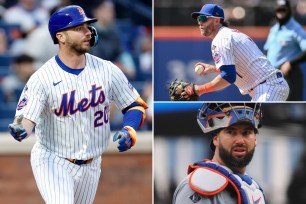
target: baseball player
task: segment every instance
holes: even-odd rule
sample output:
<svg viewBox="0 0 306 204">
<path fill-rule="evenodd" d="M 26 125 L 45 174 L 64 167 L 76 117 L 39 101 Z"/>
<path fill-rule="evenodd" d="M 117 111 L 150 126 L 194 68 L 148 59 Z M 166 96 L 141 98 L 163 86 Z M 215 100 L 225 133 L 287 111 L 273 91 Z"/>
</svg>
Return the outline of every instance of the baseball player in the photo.
<svg viewBox="0 0 306 204">
<path fill-rule="evenodd" d="M 263 48 L 267 51 L 267 58 L 271 61 L 272 65 L 279 69 L 283 72 L 286 79 L 290 87 L 294 87 L 290 92 L 288 97 L 288 101 L 302 101 L 303 99 L 304 80 L 303 73 L 300 68 L 299 64 L 306 61 L 306 33 L 302 25 L 297 22 L 292 15 L 290 4 L 290 1 L 286 0 L 277 0 L 276 3 L 275 14 L 277 22 L 270 30 L 267 40 Z"/>
<path fill-rule="evenodd" d="M 119 68 L 112 63 L 88 54 L 90 47 L 98 43 L 95 29 L 89 25 L 97 20 L 88 17 L 80 6 L 71 5 L 58 10 L 51 15 L 49 22 L 49 32 L 55 44 L 59 44 L 59 51 L 57 55 L 49 60 L 37 71 L 31 77 L 25 87 L 19 101 L 14 122 L 9 125 L 10 132 L 16 140 L 21 141 L 31 134 L 34 127 L 37 140 L 31 152 L 31 165 L 37 185 L 42 196 L 46 203 L 63 203 L 67 204 L 80 203 L 93 203 L 99 180 L 101 169 L 101 156 L 109 144 L 110 130 L 109 111 L 112 100 L 124 115 L 123 122 L 123 128 L 113 136 L 113 142 L 118 141 L 118 148 L 121 153 L 129 149 L 136 143 L 136 131 L 143 123 L 147 106 Z"/>
<path fill-rule="evenodd" d="M 252 101 L 284 101 L 287 99 L 289 92 L 289 87 L 281 72 L 274 68 L 250 37 L 242 33 L 237 30 L 228 28 L 227 24 L 224 20 L 224 14 L 223 10 L 219 5 L 213 4 L 205 4 L 199 12 L 192 12 L 192 18 L 197 19 L 201 35 L 213 39 L 211 47 L 213 60 L 214 58 L 215 66 L 200 62 L 195 65 L 201 65 L 204 69 L 199 74 L 204 75 L 208 73 L 220 73 L 212 81 L 203 85 L 195 85 L 195 94 L 200 95 L 222 89 L 234 83 L 239 89 L 242 94 L 248 94 L 252 97 Z M 188 93 L 184 92 L 184 93 L 187 97 Z"/>
<path fill-rule="evenodd" d="M 251 103 L 234 104 L 226 103 L 209 103 L 202 106 L 197 115 L 197 122 L 204 133 L 211 133 L 213 138 L 210 144 L 210 148 L 214 153 L 212 160 L 205 160 L 194 163 L 188 167 L 188 175 L 178 186 L 173 197 L 173 204 L 242 204 L 265 204 L 265 199 L 262 190 L 257 182 L 246 173 L 246 167 L 252 159 L 255 149 L 257 143 L 256 138 L 256 134 L 261 124 L 262 113 L 261 112 L 261 104 Z"/>
</svg>

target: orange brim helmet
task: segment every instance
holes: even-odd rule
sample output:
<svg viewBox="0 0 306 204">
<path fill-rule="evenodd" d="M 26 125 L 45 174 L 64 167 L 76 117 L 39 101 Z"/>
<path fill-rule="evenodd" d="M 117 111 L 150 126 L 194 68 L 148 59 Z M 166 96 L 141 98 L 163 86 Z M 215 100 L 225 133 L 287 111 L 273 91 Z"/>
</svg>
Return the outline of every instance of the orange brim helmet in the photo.
<svg viewBox="0 0 306 204">
<path fill-rule="evenodd" d="M 262 108 L 260 103 L 204 103 L 201 108 L 198 112 L 197 117 L 197 121 L 200 127 L 204 133 L 212 133 L 214 137 L 216 133 L 224 128 L 234 125 L 243 124 L 248 124 L 254 128 L 255 133 L 258 133 L 258 129 L 261 127 L 262 117 Z"/>
</svg>

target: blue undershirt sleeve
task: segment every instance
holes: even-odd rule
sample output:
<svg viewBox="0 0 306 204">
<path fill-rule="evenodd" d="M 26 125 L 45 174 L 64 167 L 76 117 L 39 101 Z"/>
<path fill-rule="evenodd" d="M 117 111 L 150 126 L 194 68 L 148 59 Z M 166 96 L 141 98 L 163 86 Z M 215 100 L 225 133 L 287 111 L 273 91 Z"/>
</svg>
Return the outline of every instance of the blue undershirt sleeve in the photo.
<svg viewBox="0 0 306 204">
<path fill-rule="evenodd" d="M 124 114 L 123 119 L 123 126 L 129 126 L 133 128 L 135 129 L 133 130 L 137 130 L 142 123 L 143 113 L 139 110 L 134 109 L 129 111 L 128 111 Z"/>
<path fill-rule="evenodd" d="M 235 65 L 224 65 L 219 68 L 221 77 L 227 81 L 231 84 L 233 84 L 236 80 L 236 70 Z"/>
</svg>

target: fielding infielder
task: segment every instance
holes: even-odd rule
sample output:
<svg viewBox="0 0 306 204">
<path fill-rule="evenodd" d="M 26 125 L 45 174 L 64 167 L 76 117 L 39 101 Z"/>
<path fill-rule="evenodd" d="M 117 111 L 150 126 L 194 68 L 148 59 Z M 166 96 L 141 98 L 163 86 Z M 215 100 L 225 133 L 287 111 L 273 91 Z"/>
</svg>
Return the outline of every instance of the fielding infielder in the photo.
<svg viewBox="0 0 306 204">
<path fill-rule="evenodd" d="M 95 29 L 89 25 L 97 20 L 88 18 L 81 7 L 72 5 L 58 10 L 51 15 L 49 22 L 49 31 L 55 44 L 59 44 L 59 51 L 57 55 L 49 60 L 36 72 L 32 75 L 25 87 L 19 101 L 14 122 L 9 125 L 11 135 L 20 142 L 30 134 L 35 126 L 37 141 L 31 152 L 31 163 L 34 176 L 40 192 L 46 203 L 63 203 L 67 204 L 80 203 L 93 203 L 99 180 L 101 169 L 101 155 L 106 149 L 109 143 L 110 129 L 109 108 L 113 100 L 124 115 L 122 130 L 114 134 L 113 141 L 119 140 L 118 148 L 120 152 L 125 151 L 132 147 L 136 141 L 136 129 L 141 126 L 145 116 L 146 103 L 140 97 L 138 93 L 128 81 L 120 69 L 110 62 L 101 59 L 87 53 L 98 41 Z"/>
<path fill-rule="evenodd" d="M 216 66 L 199 62 L 194 66 L 201 65 L 204 67 L 204 71 L 198 74 L 204 75 L 208 73 L 219 73 L 219 75 L 210 82 L 203 85 L 195 85 L 194 89 L 196 94 L 200 95 L 222 89 L 234 83 L 239 89 L 242 94 L 248 94 L 252 97 L 252 101 L 284 101 L 287 99 L 289 92 L 289 87 L 281 72 L 274 68 L 250 37 L 236 30 L 228 28 L 226 22 L 224 22 L 224 13 L 222 8 L 215 4 L 205 4 L 199 12 L 192 12 L 192 18 L 197 19 L 200 31 L 203 36 L 213 39 L 211 47 L 212 55 Z"/>
<path fill-rule="evenodd" d="M 204 104 L 198 113 L 197 122 L 204 133 L 210 133 L 213 137 L 210 147 L 214 153 L 212 160 L 205 160 L 197 162 L 189 166 L 188 171 L 188 176 L 180 183 L 175 192 L 173 198 L 173 204 L 258 204 L 265 204 L 265 199 L 262 190 L 256 181 L 253 180 L 246 172 L 246 167 L 252 159 L 255 149 L 257 143 L 256 138 L 256 134 L 261 124 L 261 105 L 255 103 L 249 104 L 212 103 L 208 104 Z"/>
</svg>

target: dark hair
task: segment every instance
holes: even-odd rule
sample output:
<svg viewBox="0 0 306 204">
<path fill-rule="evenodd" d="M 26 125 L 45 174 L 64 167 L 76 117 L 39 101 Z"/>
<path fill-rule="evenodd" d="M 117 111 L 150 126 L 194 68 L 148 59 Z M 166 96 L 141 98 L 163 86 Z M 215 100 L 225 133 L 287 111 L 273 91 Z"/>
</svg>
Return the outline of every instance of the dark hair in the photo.
<svg viewBox="0 0 306 204">
<path fill-rule="evenodd" d="M 26 54 L 22 54 L 15 56 L 13 60 L 13 63 L 19 64 L 22 63 L 32 63 L 34 62 L 34 58 Z"/>
<path fill-rule="evenodd" d="M 222 20 L 224 21 L 220 21 L 221 25 L 225 27 L 229 27 L 229 23 L 230 22 L 226 21 Z"/>
</svg>

